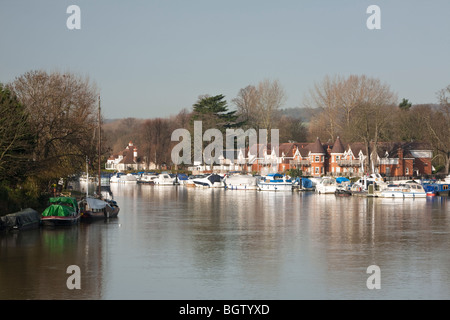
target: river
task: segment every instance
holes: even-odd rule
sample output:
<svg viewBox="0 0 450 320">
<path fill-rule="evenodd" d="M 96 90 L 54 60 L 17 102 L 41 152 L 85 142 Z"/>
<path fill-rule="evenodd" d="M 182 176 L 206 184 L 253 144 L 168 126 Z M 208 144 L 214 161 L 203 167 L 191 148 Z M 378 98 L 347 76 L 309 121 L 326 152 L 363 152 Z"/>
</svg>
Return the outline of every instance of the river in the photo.
<svg viewBox="0 0 450 320">
<path fill-rule="evenodd" d="M 356 197 L 338 197 L 307 192 L 234 191 L 230 190 L 141 185 L 114 185 L 110 186 L 115 198 L 121 208 L 118 218 L 62 228 L 43 228 L 0 235 L 0 299 L 102 299 L 165 300 L 184 299 L 273 299 L 277 300 L 326 299 L 450 299 L 450 197 L 435 197 L 423 199 L 391 199 Z M 68 269 L 69 265 L 79 267 L 80 288 L 70 289 L 67 281 L 72 274 Z M 369 289 L 368 278 L 380 285 L 379 289 Z M 368 272 L 369 265 L 380 267 L 377 273 Z"/>
</svg>

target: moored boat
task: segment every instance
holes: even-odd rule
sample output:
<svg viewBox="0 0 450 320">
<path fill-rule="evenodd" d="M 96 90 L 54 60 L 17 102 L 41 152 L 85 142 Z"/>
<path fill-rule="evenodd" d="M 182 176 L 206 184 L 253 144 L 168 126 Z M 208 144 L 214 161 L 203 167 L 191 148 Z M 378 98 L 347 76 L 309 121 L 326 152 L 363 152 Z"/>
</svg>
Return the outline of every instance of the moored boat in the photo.
<svg viewBox="0 0 450 320">
<path fill-rule="evenodd" d="M 0 231 L 25 230 L 39 227 L 40 219 L 39 213 L 35 210 L 31 208 L 28 208 L 17 212 L 5 215 L 0 217 Z"/>
<path fill-rule="evenodd" d="M 299 190 L 302 191 L 314 191 L 315 189 L 315 185 L 314 185 L 312 180 L 311 179 L 302 177 L 300 180 L 300 186 Z"/>
<path fill-rule="evenodd" d="M 139 178 L 137 181 L 138 183 L 145 184 L 155 184 L 155 179 L 159 178 L 158 177 L 158 174 L 150 173 L 143 173 Z"/>
<path fill-rule="evenodd" d="M 159 174 L 157 178 L 154 179 L 155 186 L 156 185 L 176 185 L 176 176 L 174 176 L 168 173 L 164 172 L 160 174 Z"/>
<path fill-rule="evenodd" d="M 378 196 L 386 198 L 426 198 L 427 194 L 422 185 L 415 183 L 407 183 L 405 184 L 391 184 L 381 191 Z"/>
<path fill-rule="evenodd" d="M 217 188 L 223 188 L 224 184 L 220 175 L 216 174 L 213 173 L 206 176 L 192 179 L 192 181 L 195 185 L 196 187 Z"/>
<path fill-rule="evenodd" d="M 323 177 L 321 181 L 316 185 L 315 190 L 317 193 L 322 194 L 331 194 L 335 193 L 337 188 L 336 181 L 334 178 L 330 177 Z"/>
<path fill-rule="evenodd" d="M 54 197 L 49 199 L 50 206 L 48 207 L 42 212 L 40 220 L 43 225 L 57 226 L 68 225 L 72 225 L 77 224 L 80 220 L 81 215 L 76 198 L 70 197 Z"/>
<path fill-rule="evenodd" d="M 137 183 L 137 176 L 129 173 L 129 174 L 124 175 L 120 176 L 119 181 L 117 182 L 127 184 L 132 184 Z"/>
<path fill-rule="evenodd" d="M 120 179 L 121 176 L 125 174 L 123 173 L 117 173 L 113 174 L 110 178 L 110 183 L 118 183 Z"/>
<path fill-rule="evenodd" d="M 177 174 L 176 175 L 177 181 L 179 185 L 185 186 L 187 183 L 189 179 L 189 177 L 185 174 L 179 173 Z"/>
<path fill-rule="evenodd" d="M 350 190 L 344 188 L 338 187 L 335 191 L 335 195 L 338 196 L 342 197 L 351 196 L 352 194 Z"/>
<path fill-rule="evenodd" d="M 426 191 L 430 191 L 430 194 L 433 193 L 438 196 L 449 196 L 450 192 L 450 183 L 448 175 L 445 179 L 439 180 L 422 180 L 421 182 L 423 186 Z"/>
<path fill-rule="evenodd" d="M 256 190 L 257 188 L 257 178 L 253 176 L 248 175 L 244 175 L 238 174 L 240 175 L 234 175 L 225 177 L 224 180 L 225 188 L 232 190 Z"/>
<path fill-rule="evenodd" d="M 97 219 L 114 218 L 118 216 L 120 209 L 117 204 L 114 200 L 105 200 L 94 198 L 89 197 L 80 201 L 78 205 L 79 205 L 82 220 L 93 219 Z"/>
<path fill-rule="evenodd" d="M 277 173 L 278 174 L 270 174 L 266 176 L 268 177 L 263 178 L 258 181 L 257 180 L 258 189 L 261 191 L 292 191 L 293 185 L 293 183 L 291 179 L 289 179 L 282 175 Z"/>
</svg>

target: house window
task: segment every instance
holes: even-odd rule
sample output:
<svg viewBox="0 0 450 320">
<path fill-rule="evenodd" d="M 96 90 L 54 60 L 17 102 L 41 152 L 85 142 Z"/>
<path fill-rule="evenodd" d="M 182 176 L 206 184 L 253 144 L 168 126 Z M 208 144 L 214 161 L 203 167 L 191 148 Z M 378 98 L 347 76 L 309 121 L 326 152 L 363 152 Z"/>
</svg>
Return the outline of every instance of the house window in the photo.
<svg viewBox="0 0 450 320">
<path fill-rule="evenodd" d="M 336 161 L 340 160 L 339 159 L 339 156 L 336 156 Z"/>
<path fill-rule="evenodd" d="M 319 167 L 315 167 L 315 173 L 318 174 L 319 172 Z"/>
<path fill-rule="evenodd" d="M 321 167 L 321 173 L 324 174 L 324 167 Z"/>
<path fill-rule="evenodd" d="M 320 157 L 319 156 L 315 156 L 315 162 L 319 162 L 320 161 Z"/>
<path fill-rule="evenodd" d="M 406 167 L 405 172 L 406 175 L 410 174 L 409 173 L 409 169 L 410 168 Z"/>
</svg>

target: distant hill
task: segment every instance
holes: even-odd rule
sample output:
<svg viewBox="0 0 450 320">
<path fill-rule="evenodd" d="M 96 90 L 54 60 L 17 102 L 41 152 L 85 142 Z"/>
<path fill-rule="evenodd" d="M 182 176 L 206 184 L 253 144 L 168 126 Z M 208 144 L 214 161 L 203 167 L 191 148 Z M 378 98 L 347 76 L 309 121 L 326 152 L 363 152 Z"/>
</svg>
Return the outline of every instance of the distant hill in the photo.
<svg viewBox="0 0 450 320">
<path fill-rule="evenodd" d="M 307 108 L 303 108 L 298 107 L 294 108 L 289 108 L 283 109 L 279 112 L 283 115 L 297 119 L 301 119 L 304 123 L 309 123 L 312 117 L 319 113 L 319 109 Z"/>
</svg>

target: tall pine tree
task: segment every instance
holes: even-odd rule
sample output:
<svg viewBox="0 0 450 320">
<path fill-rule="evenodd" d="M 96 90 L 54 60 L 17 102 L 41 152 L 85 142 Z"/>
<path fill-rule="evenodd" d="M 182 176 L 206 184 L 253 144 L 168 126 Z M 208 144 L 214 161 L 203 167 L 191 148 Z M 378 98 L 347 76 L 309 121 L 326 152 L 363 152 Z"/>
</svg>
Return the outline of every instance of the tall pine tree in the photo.
<svg viewBox="0 0 450 320">
<path fill-rule="evenodd" d="M 221 94 L 214 96 L 209 96 L 207 95 L 199 97 L 199 99 L 193 106 L 193 114 L 192 121 L 202 121 L 203 129 L 214 128 L 218 129 L 222 132 L 225 132 L 226 129 L 240 126 L 241 124 L 236 122 L 237 118 L 236 111 L 229 111 L 228 106 L 226 100 L 224 100 L 225 96 Z"/>
</svg>

